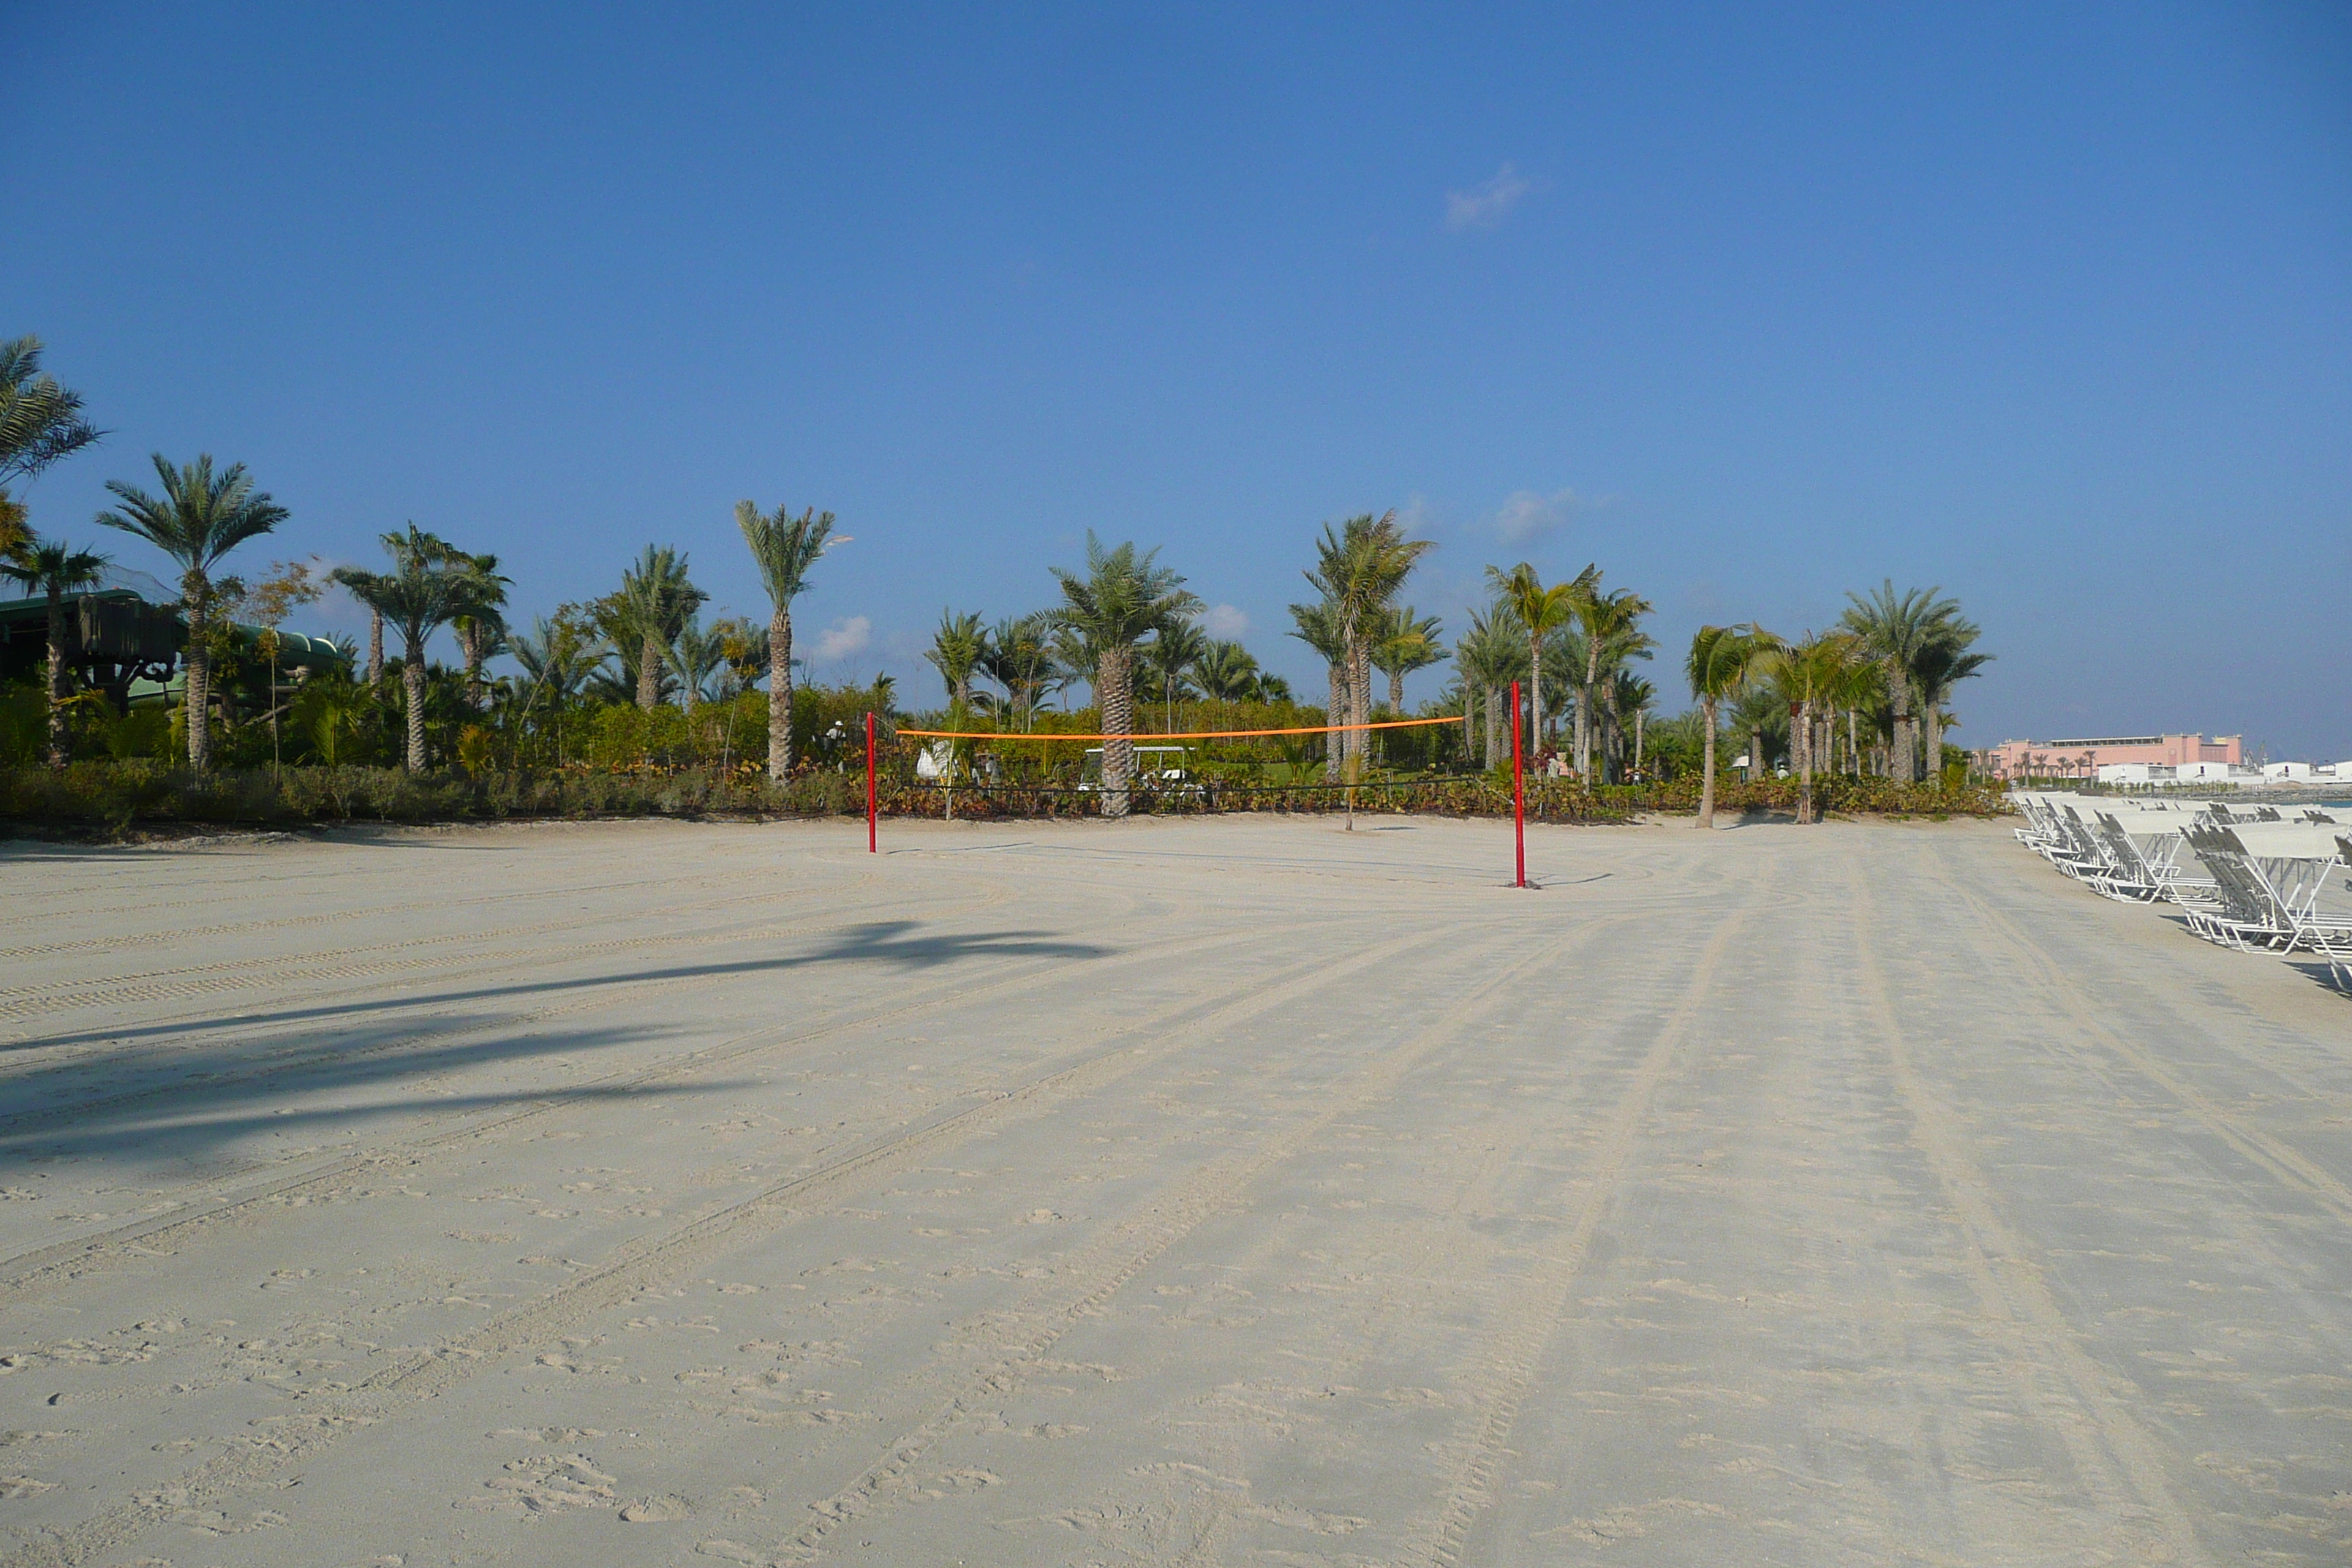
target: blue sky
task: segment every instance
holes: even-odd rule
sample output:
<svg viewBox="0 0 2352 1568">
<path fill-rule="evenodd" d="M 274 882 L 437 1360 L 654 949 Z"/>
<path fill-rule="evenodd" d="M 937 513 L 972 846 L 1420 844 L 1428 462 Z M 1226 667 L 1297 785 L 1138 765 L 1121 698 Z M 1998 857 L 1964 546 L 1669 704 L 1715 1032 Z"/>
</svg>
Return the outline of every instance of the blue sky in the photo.
<svg viewBox="0 0 2352 1568">
<path fill-rule="evenodd" d="M 730 518 L 738 497 L 834 510 L 856 542 L 825 558 L 796 621 L 823 677 L 892 669 L 919 700 L 937 696 L 916 654 L 944 605 L 1003 614 L 1043 605 L 1089 530 L 1156 546 L 1267 664 L 1320 688 L 1283 614 L 1321 521 L 1394 507 L 1439 544 L 1411 596 L 1456 626 L 1488 563 L 1602 568 L 1658 605 L 1652 630 L 1672 650 L 1702 621 L 1754 619 L 1790 634 L 1832 621 L 1849 587 L 1937 583 L 1980 621 L 1998 662 L 1958 698 L 1964 742 L 2175 728 L 2242 731 L 2275 756 L 2352 756 L 2352 13 L 2337 5 L 2124 5 L 1192 8 L 9 7 L 0 25 L 38 155 L 15 160 L 0 332 L 36 331 L 111 437 L 31 489 L 37 525 L 74 534 L 152 450 L 246 461 L 294 515 L 271 554 L 370 561 L 375 534 L 410 520 L 506 559 L 522 614 L 606 591 L 643 543 L 680 545 L 720 607 L 764 607 Z"/>
</svg>

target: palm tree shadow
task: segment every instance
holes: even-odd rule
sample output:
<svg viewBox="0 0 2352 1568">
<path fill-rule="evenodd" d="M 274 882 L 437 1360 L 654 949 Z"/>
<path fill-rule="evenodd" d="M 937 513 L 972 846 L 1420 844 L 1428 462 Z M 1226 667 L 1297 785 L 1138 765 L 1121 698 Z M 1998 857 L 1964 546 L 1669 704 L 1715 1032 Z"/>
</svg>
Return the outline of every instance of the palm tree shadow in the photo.
<svg viewBox="0 0 2352 1568">
<path fill-rule="evenodd" d="M 0 1048 L 14 1049 L 97 1042 L 118 1042 L 222 1028 L 311 1021 L 357 1014 L 512 999 L 671 980 L 716 979 L 765 973 L 784 973 L 824 965 L 874 963 L 906 972 L 931 971 L 976 958 L 1034 957 L 1083 960 L 1110 955 L 1116 948 L 1062 939 L 1053 931 L 1018 931 L 914 936 L 919 922 L 892 920 L 855 926 L 813 952 L 799 954 L 651 969 L 423 994 L 390 1001 L 355 1002 L 247 1013 L 129 1028 L 113 1027 L 28 1037 Z"/>
<path fill-rule="evenodd" d="M 457 1040 L 370 1049 L 339 1025 L 305 1037 L 273 1038 L 268 1055 L 258 1060 L 239 1042 L 222 1042 L 146 1065 L 143 1079 L 54 1074 L 65 1089 L 44 1097 L 37 1079 L 18 1079 L 0 1092 L 0 1173 L 56 1161 L 130 1156 L 144 1167 L 161 1164 L 217 1174 L 225 1160 L 233 1168 L 268 1164 L 286 1151 L 249 1147 L 251 1139 L 332 1126 L 354 1133 L 368 1123 L 420 1113 L 437 1117 L 499 1108 L 720 1093 L 751 1088 L 742 1080 L 667 1081 L 655 1071 L 641 1080 L 581 1083 L 554 1080 L 471 1094 L 423 1094 L 409 1086 L 462 1072 L 529 1063 L 549 1058 L 576 1058 L 683 1032 L 676 1027 L 610 1026 L 478 1038 L 462 1037 L 503 1021 L 494 1015 L 470 1015 L 447 1021 Z M 227 1153 L 238 1142 L 249 1143 L 246 1153 Z"/>
<path fill-rule="evenodd" d="M 58 1161 L 134 1157 L 143 1172 L 176 1166 L 192 1174 L 218 1173 L 229 1146 L 253 1138 L 326 1128 L 355 1131 L 360 1124 L 415 1114 L 457 1115 L 536 1105 L 583 1105 L 601 1102 L 672 1100 L 678 1098 L 738 1093 L 756 1087 L 757 1080 L 745 1079 L 664 1086 L 620 1085 L 445 1097 L 409 1096 L 341 1107 L 247 1109 L 218 1115 L 150 1108 L 148 1113 L 47 1136 L 0 1137 L 0 1169 Z M 266 1162 L 238 1160 L 236 1165 L 255 1164 L 266 1172 Z"/>
<path fill-rule="evenodd" d="M 1032 931 L 923 934 L 915 921 L 861 924 L 802 954 L 537 982 L 172 1025 L 51 1038 L 123 1040 L 221 1028 L 223 1037 L 121 1064 L 110 1073 L 103 1055 L 39 1068 L 0 1085 L 0 1172 L 58 1160 L 111 1158 L 201 1172 L 268 1167 L 282 1152 L 255 1142 L 300 1129 L 359 1128 L 388 1118 L 491 1110 L 503 1106 L 718 1093 L 749 1089 L 745 1082 L 579 1084 L 507 1088 L 471 1096 L 423 1096 L 410 1087 L 421 1080 L 556 1057 L 579 1057 L 691 1032 L 673 1013 L 665 1022 L 545 1030 L 495 1004 L 595 987 L 801 971 L 835 963 L 877 963 L 894 971 L 926 972 L 983 957 L 1092 958 L 1114 950 Z M 421 1040 L 401 1012 L 471 1001 L 492 1003 L 437 1016 Z M 244 1028 L 273 1020 L 297 1026 L 252 1043 Z"/>
</svg>

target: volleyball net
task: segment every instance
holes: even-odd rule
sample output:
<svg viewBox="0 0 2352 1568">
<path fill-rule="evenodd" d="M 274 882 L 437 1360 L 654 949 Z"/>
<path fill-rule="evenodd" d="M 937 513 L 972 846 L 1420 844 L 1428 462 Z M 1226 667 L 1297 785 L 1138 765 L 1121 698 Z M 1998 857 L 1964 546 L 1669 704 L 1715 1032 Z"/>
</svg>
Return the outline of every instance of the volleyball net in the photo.
<svg viewBox="0 0 2352 1568">
<path fill-rule="evenodd" d="M 1023 815 L 1128 815 L 1134 811 L 1263 809 L 1268 802 L 1327 809 L 1339 804 L 1353 816 L 1360 794 L 1391 806 L 1399 796 L 1450 784 L 1483 793 L 1496 789 L 1488 769 L 1434 781 L 1424 768 L 1408 775 L 1370 763 L 1368 744 L 1344 745 L 1344 737 L 1454 726 L 1468 728 L 1465 715 L 1313 725 L 1118 733 L 879 727 L 869 711 L 866 727 L 869 850 L 878 844 L 880 756 L 905 741 L 918 742 L 913 787 L 923 795 L 937 795 L 944 816 L 952 818 L 959 792 L 972 805 L 1001 802 Z M 1322 736 L 1327 754 L 1321 762 L 1293 754 L 1274 764 L 1280 775 L 1271 777 L 1265 759 L 1192 760 L 1189 748 L 1203 743 L 1297 740 Z M 1076 776 L 1060 769 L 1024 779 L 990 772 L 986 748 L 1082 747 Z M 1518 687 L 1513 683 L 1509 702 L 1511 758 L 1509 805 L 1516 826 L 1516 885 L 1525 887 L 1524 853 L 1525 795 L 1521 759 Z M 1341 737 L 1339 777 L 1330 777 L 1331 740 Z M 1018 811 L 1024 795 L 1034 803 L 1054 802 L 1066 809 Z M 893 793 L 907 786 L 893 776 Z M 1088 777 L 1087 760 L 1100 758 Z"/>
<path fill-rule="evenodd" d="M 1035 795 L 1099 795 L 1107 791 L 1194 797 L 1213 791 L 1228 795 L 1301 795 L 1404 787 L 1409 781 L 1386 774 L 1401 760 L 1418 765 L 1422 759 L 1371 759 L 1360 748 L 1318 761 L 1295 749 L 1284 757 L 1244 756 L 1204 757 L 1194 754 L 1206 744 L 1325 738 L 1327 753 L 1332 738 L 1463 725 L 1459 715 L 1339 724 L 1132 732 L 1011 731 L 894 727 L 877 737 L 883 755 L 899 740 L 914 740 L 917 782 L 935 789 L 1013 789 Z M 1049 752 L 1055 748 L 1078 748 L 1075 760 L 1066 752 L 1049 773 L 1041 756 L 1036 768 L 1005 773 L 997 745 Z"/>
</svg>

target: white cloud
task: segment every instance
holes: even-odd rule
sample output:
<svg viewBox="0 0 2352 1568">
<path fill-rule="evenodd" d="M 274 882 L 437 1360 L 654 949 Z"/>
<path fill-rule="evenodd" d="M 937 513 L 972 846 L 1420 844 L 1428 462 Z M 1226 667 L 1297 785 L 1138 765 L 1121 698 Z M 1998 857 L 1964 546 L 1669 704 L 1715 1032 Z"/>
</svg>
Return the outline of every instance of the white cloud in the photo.
<svg viewBox="0 0 2352 1568">
<path fill-rule="evenodd" d="M 1507 497 L 1492 522 L 1497 537 L 1506 543 L 1518 543 L 1564 525 L 1574 511 L 1590 504 L 1570 488 L 1547 495 L 1528 490 L 1517 490 Z"/>
<path fill-rule="evenodd" d="M 1200 625 L 1202 630 L 1213 637 L 1235 641 L 1246 635 L 1249 626 L 1247 616 L 1237 607 L 1229 604 L 1219 604 L 1207 610 L 1202 616 Z"/>
<path fill-rule="evenodd" d="M 868 617 L 858 616 L 836 621 L 818 635 L 815 646 L 815 658 L 821 661 L 832 661 L 845 658 L 866 651 L 872 645 L 872 624 Z"/>
<path fill-rule="evenodd" d="M 1446 226 L 1452 230 L 1493 227 L 1532 189 L 1530 183 L 1518 175 L 1513 164 L 1506 161 L 1494 177 L 1469 191 L 1449 191 L 1446 195 Z"/>
<path fill-rule="evenodd" d="M 1436 514 L 1425 497 L 1416 491 L 1402 505 L 1393 509 L 1393 514 L 1409 538 L 1429 538 L 1436 532 L 1438 526 Z"/>
</svg>

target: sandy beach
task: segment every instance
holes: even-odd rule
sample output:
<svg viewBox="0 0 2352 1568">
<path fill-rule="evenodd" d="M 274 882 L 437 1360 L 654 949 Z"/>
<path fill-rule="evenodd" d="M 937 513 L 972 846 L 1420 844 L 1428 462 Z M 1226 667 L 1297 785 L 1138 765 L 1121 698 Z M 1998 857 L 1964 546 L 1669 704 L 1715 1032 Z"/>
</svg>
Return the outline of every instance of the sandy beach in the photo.
<svg viewBox="0 0 2352 1568">
<path fill-rule="evenodd" d="M 1226 819 L 1003 826 L 888 824 L 874 858 L 859 824 L 541 826 L 120 848 L 1 847 L 0 1560 L 11 1564 L 1144 1563 L 2342 1563 L 2352 1552 L 2352 1011 L 2315 966 L 2246 958 L 2191 939 L 2164 911 L 2093 900 L 1986 823 L 1532 830 L 1533 893 L 1507 890 L 1508 830 L 1490 823 Z"/>
</svg>

